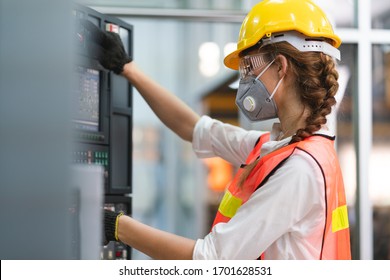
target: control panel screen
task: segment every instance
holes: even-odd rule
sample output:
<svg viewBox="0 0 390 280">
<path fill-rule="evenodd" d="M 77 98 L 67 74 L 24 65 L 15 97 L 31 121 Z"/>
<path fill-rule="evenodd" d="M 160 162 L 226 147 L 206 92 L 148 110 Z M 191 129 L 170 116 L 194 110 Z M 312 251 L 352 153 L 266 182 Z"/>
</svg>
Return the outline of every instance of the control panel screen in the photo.
<svg viewBox="0 0 390 280">
<path fill-rule="evenodd" d="M 77 66 L 74 72 L 75 76 L 74 103 L 73 107 L 75 111 L 73 120 L 77 129 L 85 130 L 90 131 L 99 131 L 99 127 L 100 87 L 100 72 L 94 69 Z"/>
</svg>

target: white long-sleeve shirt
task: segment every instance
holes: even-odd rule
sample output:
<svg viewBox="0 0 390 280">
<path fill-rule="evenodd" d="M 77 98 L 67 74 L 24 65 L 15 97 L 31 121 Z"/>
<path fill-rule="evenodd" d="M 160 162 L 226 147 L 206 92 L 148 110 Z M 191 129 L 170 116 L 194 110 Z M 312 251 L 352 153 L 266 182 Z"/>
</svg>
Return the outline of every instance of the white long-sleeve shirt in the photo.
<svg viewBox="0 0 390 280">
<path fill-rule="evenodd" d="M 293 154 L 269 179 L 263 186 L 254 192 L 247 202 L 242 205 L 228 223 L 218 223 L 211 232 L 202 239 L 197 240 L 194 248 L 193 259 L 256 259 L 265 251 L 265 259 L 319 259 L 325 221 L 324 182 L 320 168 L 314 160 L 306 153 L 297 149 Z M 250 131 L 214 120 L 204 115 L 195 126 L 192 145 L 194 150 L 198 157 L 202 158 L 218 156 L 223 158 L 238 167 L 244 163 L 259 137 L 264 132 Z M 261 150 L 261 156 L 288 144 L 292 137 L 277 141 L 273 140 L 280 132 L 279 125 L 274 125 L 270 141 L 264 144 Z M 329 134 L 327 130 L 321 130 L 316 133 Z"/>
</svg>

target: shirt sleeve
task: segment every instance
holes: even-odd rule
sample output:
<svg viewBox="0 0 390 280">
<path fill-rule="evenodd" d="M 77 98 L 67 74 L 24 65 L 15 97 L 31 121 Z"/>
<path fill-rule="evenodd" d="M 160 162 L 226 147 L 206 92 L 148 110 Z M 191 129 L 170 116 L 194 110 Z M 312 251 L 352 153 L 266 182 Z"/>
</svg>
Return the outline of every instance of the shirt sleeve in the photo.
<svg viewBox="0 0 390 280">
<path fill-rule="evenodd" d="M 199 158 L 205 158 L 219 156 L 235 166 L 239 166 L 244 163 L 248 155 L 253 149 L 258 138 L 265 132 L 261 132 L 252 130 L 248 131 L 239 127 L 224 123 L 206 116 L 202 116 L 195 126 L 193 136 L 192 146 L 194 151 Z"/>
<path fill-rule="evenodd" d="M 301 154 L 293 154 L 269 179 L 266 183 L 251 196 L 249 200 L 240 207 L 234 217 L 227 223 L 218 223 L 205 238 L 197 240 L 193 254 L 193 259 L 256 259 L 276 241 L 293 232 L 293 236 L 301 236 L 295 233 L 300 231 L 304 234 L 311 231 L 316 231 L 320 237 L 323 229 L 324 215 L 324 184 L 322 174 L 319 167 L 311 157 L 300 151 Z M 282 243 L 283 250 L 295 254 L 294 250 L 305 250 L 301 248 L 296 249 L 291 243 L 291 236 Z"/>
</svg>

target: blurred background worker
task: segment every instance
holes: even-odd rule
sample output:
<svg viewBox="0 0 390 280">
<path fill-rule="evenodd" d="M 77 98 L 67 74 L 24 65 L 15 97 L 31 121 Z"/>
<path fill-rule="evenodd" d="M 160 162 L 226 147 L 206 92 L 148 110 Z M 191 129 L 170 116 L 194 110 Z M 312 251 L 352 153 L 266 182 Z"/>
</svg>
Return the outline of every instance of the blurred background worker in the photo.
<svg viewBox="0 0 390 280">
<path fill-rule="evenodd" d="M 264 0 L 252 8 L 242 24 L 236 50 L 225 57 L 224 65 L 240 72 L 240 80 L 236 100 L 237 107 L 252 122 L 278 117 L 281 122 L 274 124 L 271 132 L 246 130 L 204 116 L 200 117 L 174 95 L 160 86 L 143 73 L 126 54 L 118 36 L 103 32 L 86 22 L 86 26 L 94 35 L 94 39 L 103 48 L 99 58 L 104 67 L 124 76 L 139 92 L 163 123 L 184 140 L 192 142 L 194 152 L 201 158 L 220 156 L 240 169 L 225 193 L 220 205 L 211 230 L 203 239 L 192 240 L 152 228 L 124 215 L 105 210 L 105 227 L 106 241 L 119 240 L 156 259 L 351 259 L 348 217 L 343 180 L 334 146 L 335 135 L 327 127 L 327 118 L 336 102 L 335 95 L 338 89 L 338 73 L 335 67 L 340 55 L 338 48 L 341 42 L 323 11 L 310 0 Z"/>
</svg>

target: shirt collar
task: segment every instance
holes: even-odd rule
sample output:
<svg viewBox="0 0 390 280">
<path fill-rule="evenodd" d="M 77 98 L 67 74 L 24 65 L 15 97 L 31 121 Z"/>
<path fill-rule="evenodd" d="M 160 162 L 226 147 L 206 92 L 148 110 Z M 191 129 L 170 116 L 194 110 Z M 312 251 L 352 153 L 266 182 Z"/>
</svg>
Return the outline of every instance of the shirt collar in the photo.
<svg viewBox="0 0 390 280">
<path fill-rule="evenodd" d="M 278 141 L 277 139 L 282 135 L 281 124 L 279 123 L 274 123 L 272 127 L 271 133 L 270 136 L 270 141 L 263 144 L 262 149 L 261 147 L 260 155 L 261 157 L 284 146 L 288 145 L 292 138 L 292 136 L 286 138 Z M 331 137 L 335 135 L 325 126 L 324 126 L 319 130 L 314 133 L 315 134 L 319 134 L 326 135 Z"/>
</svg>

